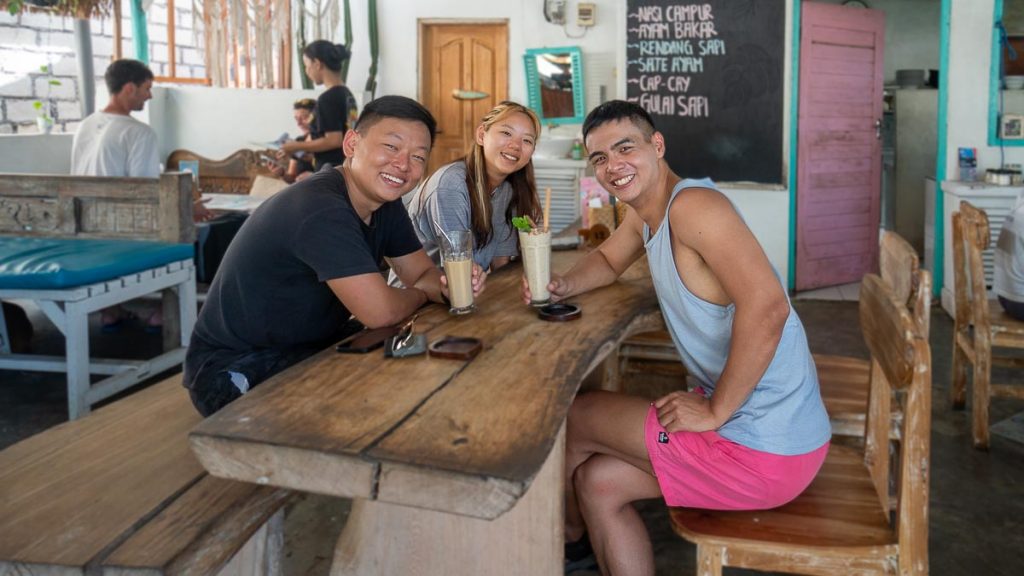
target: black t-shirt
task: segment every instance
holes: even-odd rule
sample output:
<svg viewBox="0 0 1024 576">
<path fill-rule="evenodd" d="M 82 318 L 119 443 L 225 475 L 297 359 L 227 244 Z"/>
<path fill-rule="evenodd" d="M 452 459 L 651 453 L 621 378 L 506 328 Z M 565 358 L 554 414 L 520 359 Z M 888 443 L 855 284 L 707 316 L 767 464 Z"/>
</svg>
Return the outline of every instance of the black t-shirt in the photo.
<svg viewBox="0 0 1024 576">
<path fill-rule="evenodd" d="M 296 175 L 306 172 L 315 172 L 316 170 L 312 161 L 312 156 L 310 153 L 306 153 L 300 158 L 294 158 L 297 163 L 297 170 Z M 311 138 L 309 134 L 303 134 L 294 140 L 301 142 L 309 140 Z"/>
<path fill-rule="evenodd" d="M 258 349 L 322 349 L 339 339 L 350 314 L 327 284 L 327 280 L 379 272 L 383 257 L 401 257 L 422 248 L 400 199 L 383 205 L 373 213 L 369 227 L 359 218 L 351 204 L 343 175 L 336 169 L 326 169 L 279 192 L 252 213 L 229 246 L 197 320 L 185 366 L 189 381 L 205 366 L 221 365 Z"/>
<path fill-rule="evenodd" d="M 322 93 L 317 99 L 317 103 L 314 122 L 311 128 L 311 137 L 315 139 L 322 138 L 327 132 L 339 132 L 344 133 L 354 122 L 358 114 L 357 108 L 354 97 L 346 86 L 334 86 Z M 324 164 L 329 163 L 335 166 L 340 166 L 345 158 L 341 147 L 331 150 L 314 153 L 314 167 L 319 170 Z"/>
</svg>

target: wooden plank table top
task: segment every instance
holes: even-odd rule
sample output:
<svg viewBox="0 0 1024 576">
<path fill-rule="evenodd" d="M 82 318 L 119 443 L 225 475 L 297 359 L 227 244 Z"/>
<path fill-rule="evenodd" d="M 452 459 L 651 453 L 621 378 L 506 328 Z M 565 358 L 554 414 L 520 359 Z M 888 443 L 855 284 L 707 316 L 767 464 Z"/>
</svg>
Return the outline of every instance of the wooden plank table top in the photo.
<svg viewBox="0 0 1024 576">
<path fill-rule="evenodd" d="M 351 497 L 491 519 L 510 509 L 525 492 L 551 451 L 582 379 L 611 353 L 625 336 L 661 325 L 660 313 L 645 262 L 641 260 L 613 285 L 570 299 L 584 311 L 580 320 L 558 323 L 544 322 L 520 298 L 521 269 L 514 264 L 490 276 L 473 314 L 451 317 L 444 306 L 432 305 L 422 310 L 414 331 L 426 333 L 429 342 L 448 334 L 482 339 L 484 350 L 472 361 L 431 358 L 426 355 L 385 360 L 380 349 L 364 355 L 338 354 L 331 348 L 271 378 L 193 429 L 191 443 L 202 464 L 215 476 L 344 497 Z M 552 270 L 565 272 L 583 253 L 574 251 L 552 253 Z"/>
</svg>

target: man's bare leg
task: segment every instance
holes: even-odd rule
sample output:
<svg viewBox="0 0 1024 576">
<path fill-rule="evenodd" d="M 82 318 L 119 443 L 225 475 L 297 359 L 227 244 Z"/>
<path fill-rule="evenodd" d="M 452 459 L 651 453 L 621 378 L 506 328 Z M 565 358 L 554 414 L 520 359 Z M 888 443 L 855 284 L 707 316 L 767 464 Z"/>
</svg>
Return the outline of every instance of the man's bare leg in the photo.
<svg viewBox="0 0 1024 576">
<path fill-rule="evenodd" d="M 577 469 L 594 454 L 603 454 L 616 457 L 653 477 L 653 472 L 648 456 L 644 439 L 644 427 L 650 404 L 648 399 L 601 391 L 597 391 L 578 395 L 570 409 L 567 424 L 566 451 L 566 541 L 572 542 L 580 539 L 586 529 L 579 506 L 574 479 Z"/>
<path fill-rule="evenodd" d="M 652 544 L 642 519 L 632 503 L 636 501 L 661 496 L 660 488 L 654 476 L 616 457 L 598 454 L 591 457 L 578 468 L 576 476 L 577 495 L 595 554 L 603 574 L 647 576 L 653 576 L 655 572 Z"/>
</svg>

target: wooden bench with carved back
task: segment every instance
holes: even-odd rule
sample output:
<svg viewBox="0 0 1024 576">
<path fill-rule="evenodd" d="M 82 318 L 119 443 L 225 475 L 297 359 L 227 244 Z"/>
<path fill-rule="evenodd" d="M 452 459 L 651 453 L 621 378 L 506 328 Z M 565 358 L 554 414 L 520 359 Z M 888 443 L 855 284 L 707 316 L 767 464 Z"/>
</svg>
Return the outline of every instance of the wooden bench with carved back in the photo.
<svg viewBox="0 0 1024 576">
<path fill-rule="evenodd" d="M 167 173 L 156 179 L 14 174 L 0 176 L 0 299 L 34 301 L 67 339 L 65 356 L 12 354 L 4 336 L 3 318 L 0 312 L 0 368 L 67 373 L 69 418 L 74 419 L 89 412 L 91 405 L 182 362 L 196 315 L 194 252 L 195 230 L 192 219 L 192 183 L 189 174 Z M 163 323 L 164 353 L 144 361 L 90 358 L 88 314 L 155 292 L 162 292 L 164 307 Z M 108 377 L 98 382 L 90 382 L 91 373 Z"/>
<path fill-rule="evenodd" d="M 248 194 L 257 175 L 272 177 L 270 170 L 265 167 L 260 159 L 261 152 L 247 149 L 238 150 L 220 161 L 207 158 L 188 150 L 181 149 L 171 152 L 167 159 L 166 170 L 179 170 L 181 161 L 198 161 L 198 181 L 200 191 L 204 194 L 214 193 L 219 194 Z"/>
</svg>

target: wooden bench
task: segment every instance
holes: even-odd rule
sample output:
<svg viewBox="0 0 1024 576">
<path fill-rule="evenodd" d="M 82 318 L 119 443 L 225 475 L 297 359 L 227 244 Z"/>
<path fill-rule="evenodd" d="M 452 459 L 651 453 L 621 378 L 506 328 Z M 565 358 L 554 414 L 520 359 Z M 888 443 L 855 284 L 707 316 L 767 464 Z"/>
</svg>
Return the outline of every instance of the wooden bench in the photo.
<svg viewBox="0 0 1024 576">
<path fill-rule="evenodd" d="M 0 288 L 0 299 L 32 299 L 67 338 L 65 358 L 14 354 L 5 346 L 0 346 L 0 369 L 21 369 L 67 373 L 69 417 L 73 419 L 89 412 L 91 405 L 166 369 L 182 363 L 196 315 L 195 273 L 190 249 L 175 251 L 188 254 L 184 258 L 157 266 L 126 270 L 94 282 L 48 289 L 19 286 Z M 196 238 L 192 217 L 192 183 L 189 174 L 171 173 L 156 179 L 4 174 L 0 179 L 0 243 L 5 236 L 21 239 L 86 239 L 141 240 L 191 246 Z M 88 314 L 157 291 L 162 292 L 164 311 L 164 353 L 146 361 L 89 359 Z M 90 385 L 90 374 L 107 375 L 106 379 Z M 0 311 L 0 327 L 4 324 Z"/>
<path fill-rule="evenodd" d="M 720 575 L 724 566 L 819 575 L 844 574 L 928 574 L 928 510 L 931 403 L 931 356 L 928 342 L 919 332 L 908 312 L 880 277 L 868 274 L 863 281 L 860 296 L 860 322 L 872 358 L 870 404 L 864 451 L 833 443 L 822 468 L 810 487 L 791 503 L 768 511 L 716 511 L 674 508 L 669 513 L 675 532 L 697 545 L 697 567 L 700 575 Z M 894 391 L 902 391 L 902 413 L 899 467 L 889 466 L 890 404 Z M 893 475 L 897 486 L 895 505 L 890 504 L 889 484 Z M 894 521 L 890 519 L 890 509 L 895 509 Z"/>
<path fill-rule="evenodd" d="M 274 574 L 282 552 L 283 509 L 292 494 L 285 490 L 213 478 L 205 473 L 189 448 L 188 432 L 202 420 L 191 404 L 178 375 L 104 407 L 82 419 L 63 424 L 0 451 L 0 574 L 99 574 L 139 575 Z"/>
<path fill-rule="evenodd" d="M 272 177 L 270 170 L 265 167 L 260 160 L 260 152 L 247 149 L 238 150 L 222 160 L 215 160 L 204 157 L 188 150 L 180 149 L 171 152 L 167 159 L 166 170 L 179 170 L 181 161 L 197 161 L 199 169 L 198 180 L 199 188 L 203 194 L 248 194 L 257 175 Z"/>
</svg>

